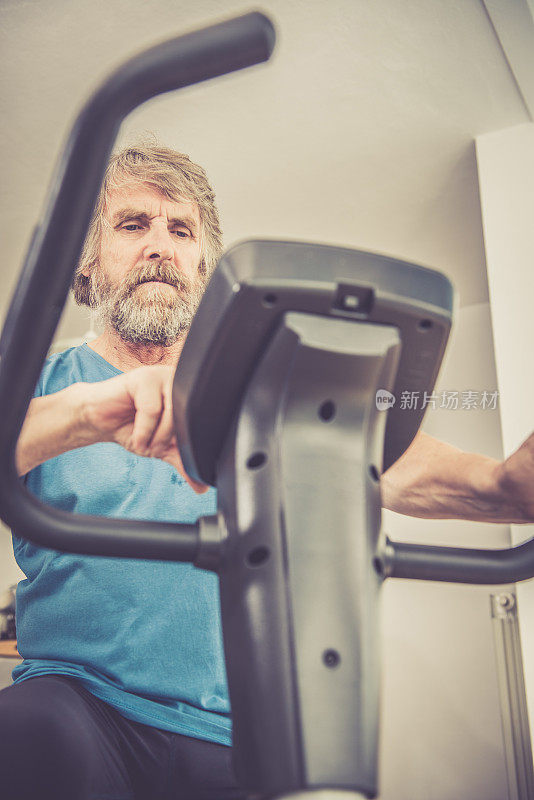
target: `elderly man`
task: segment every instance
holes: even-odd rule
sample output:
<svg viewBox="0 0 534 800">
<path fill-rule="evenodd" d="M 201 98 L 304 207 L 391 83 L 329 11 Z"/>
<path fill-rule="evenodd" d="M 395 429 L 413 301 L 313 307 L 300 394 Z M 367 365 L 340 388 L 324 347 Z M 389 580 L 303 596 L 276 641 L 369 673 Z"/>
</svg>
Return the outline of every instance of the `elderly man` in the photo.
<svg viewBox="0 0 534 800">
<path fill-rule="evenodd" d="M 0 693 L 1 763 L 2 784 L 9 797 L 66 799 L 241 798 L 230 764 L 231 724 L 224 669 L 216 576 L 183 564 L 70 555 L 40 548 L 14 537 L 15 557 L 28 578 L 20 583 L 17 596 L 18 647 L 25 661 L 14 671 L 14 685 Z M 215 491 L 194 483 L 184 472 L 174 437 L 171 410 L 172 379 L 186 335 L 205 286 L 221 252 L 221 233 L 213 194 L 203 170 L 183 155 L 154 145 L 127 149 L 112 157 L 73 286 L 76 301 L 96 309 L 104 333 L 94 341 L 49 358 L 45 365 L 17 447 L 17 465 L 30 490 L 48 504 L 79 513 L 188 522 L 215 511 Z M 534 522 L 534 434 L 506 462 L 464 452 L 419 433 L 409 449 L 381 480 L 384 506 L 401 513 L 428 518 L 455 518 L 499 522 Z"/>
</svg>

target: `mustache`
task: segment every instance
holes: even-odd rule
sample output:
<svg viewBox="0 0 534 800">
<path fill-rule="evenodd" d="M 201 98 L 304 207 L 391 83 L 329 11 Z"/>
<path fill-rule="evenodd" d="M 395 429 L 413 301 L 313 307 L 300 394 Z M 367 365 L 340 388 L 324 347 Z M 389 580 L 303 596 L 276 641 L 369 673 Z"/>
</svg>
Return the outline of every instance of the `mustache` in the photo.
<svg viewBox="0 0 534 800">
<path fill-rule="evenodd" d="M 143 283 L 151 281 L 157 281 L 169 284 L 184 292 L 189 293 L 193 290 L 194 286 L 192 281 L 177 270 L 172 263 L 163 261 L 158 262 L 152 261 L 142 265 L 138 271 L 127 276 L 123 283 L 122 288 L 126 294 L 131 294 L 135 288 Z"/>
</svg>

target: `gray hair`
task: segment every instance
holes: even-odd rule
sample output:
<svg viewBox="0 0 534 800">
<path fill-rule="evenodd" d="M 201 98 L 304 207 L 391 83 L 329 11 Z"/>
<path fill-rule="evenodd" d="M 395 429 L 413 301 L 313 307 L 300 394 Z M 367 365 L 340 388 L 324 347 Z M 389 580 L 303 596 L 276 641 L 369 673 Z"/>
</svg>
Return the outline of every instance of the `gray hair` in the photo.
<svg viewBox="0 0 534 800">
<path fill-rule="evenodd" d="M 146 182 L 173 201 L 188 200 L 195 201 L 199 207 L 201 226 L 201 256 L 199 272 L 207 281 L 222 254 L 222 235 L 218 213 L 215 203 L 215 195 L 209 183 L 204 169 L 194 162 L 186 155 L 160 145 L 144 143 L 127 147 L 111 157 L 106 171 L 80 259 L 72 284 L 75 301 L 80 305 L 94 305 L 91 276 L 98 264 L 106 201 L 113 189 Z M 82 273 L 90 272 L 89 277 Z"/>
</svg>

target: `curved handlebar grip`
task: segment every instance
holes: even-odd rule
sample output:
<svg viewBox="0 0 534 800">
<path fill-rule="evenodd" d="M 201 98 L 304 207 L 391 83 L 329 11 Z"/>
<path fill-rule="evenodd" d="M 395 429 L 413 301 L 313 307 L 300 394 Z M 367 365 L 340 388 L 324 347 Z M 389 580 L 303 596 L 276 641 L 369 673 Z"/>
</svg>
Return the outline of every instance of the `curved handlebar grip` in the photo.
<svg viewBox="0 0 534 800">
<path fill-rule="evenodd" d="M 423 545 L 394 542 L 386 537 L 375 563 L 378 569 L 386 577 L 479 584 L 501 584 L 517 582 L 534 577 L 534 538 L 514 547 L 502 549 L 473 549 Z"/>
<path fill-rule="evenodd" d="M 36 500 L 23 486 L 16 473 L 15 460 L 16 443 L 39 375 L 66 300 L 72 276 L 79 257 L 110 153 L 122 119 L 136 106 L 158 94 L 190 85 L 265 61 L 270 57 L 275 39 L 274 26 L 264 15 L 254 12 L 159 44 L 137 55 L 118 68 L 90 98 L 77 118 L 56 169 L 43 222 L 34 234 L 25 265 L 9 309 L 0 342 L 0 514 L 7 524 L 26 538 L 44 546 L 60 549 L 144 558 L 180 558 L 177 552 L 183 552 L 185 560 L 193 560 L 196 550 L 196 527 L 161 523 L 84 517 L 54 510 Z M 182 530 L 184 541 L 180 540 L 177 530 Z"/>
</svg>

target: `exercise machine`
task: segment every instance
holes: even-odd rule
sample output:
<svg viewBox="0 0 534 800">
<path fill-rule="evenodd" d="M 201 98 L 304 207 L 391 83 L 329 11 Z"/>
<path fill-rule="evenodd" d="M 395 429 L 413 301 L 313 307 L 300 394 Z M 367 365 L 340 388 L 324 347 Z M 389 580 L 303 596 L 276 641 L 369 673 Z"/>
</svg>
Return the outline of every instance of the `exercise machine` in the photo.
<svg viewBox="0 0 534 800">
<path fill-rule="evenodd" d="M 432 392 L 451 326 L 453 291 L 448 279 L 438 272 L 376 254 L 316 244 L 272 241 L 244 241 L 225 254 L 210 281 L 185 344 L 173 389 L 174 421 L 185 466 L 190 475 L 218 488 L 218 514 L 188 525 L 74 515 L 45 506 L 26 490 L 15 470 L 15 448 L 25 415 L 62 311 L 116 133 L 124 116 L 150 97 L 268 60 L 274 45 L 274 27 L 261 13 L 253 13 L 165 42 L 129 60 L 108 79 L 83 107 L 60 159 L 44 218 L 36 229 L 6 320 L 0 343 L 0 515 L 9 526 L 40 547 L 95 555 L 188 561 L 219 575 L 225 652 L 234 726 L 237 777 L 253 798 L 377 797 L 378 692 L 380 671 L 378 609 L 380 586 L 389 577 L 480 583 L 506 583 L 534 577 L 534 540 L 507 550 L 448 548 L 390 542 L 381 532 L 380 475 L 402 455 L 419 429 L 424 411 L 402 406 L 403 392 Z"/>
</svg>

